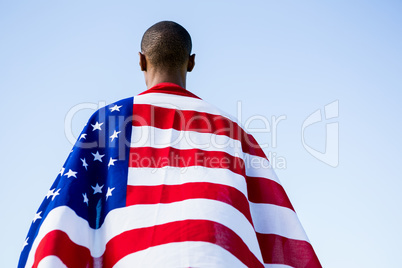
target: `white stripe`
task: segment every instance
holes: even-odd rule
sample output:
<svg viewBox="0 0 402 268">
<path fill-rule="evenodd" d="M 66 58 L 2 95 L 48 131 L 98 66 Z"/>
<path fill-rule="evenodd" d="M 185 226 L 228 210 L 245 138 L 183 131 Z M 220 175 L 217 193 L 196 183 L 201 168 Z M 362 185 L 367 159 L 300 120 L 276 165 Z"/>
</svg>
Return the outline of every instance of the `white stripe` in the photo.
<svg viewBox="0 0 402 268">
<path fill-rule="evenodd" d="M 66 232 L 69 236 L 72 241 L 77 244 L 88 248 L 92 248 L 91 244 L 96 245 L 95 240 L 95 230 L 90 228 L 87 221 L 77 215 L 73 210 L 68 207 L 63 206 L 52 209 L 44 220 L 34 241 L 33 242 L 32 247 L 29 253 L 25 267 L 28 268 L 32 267 L 34 260 L 34 256 L 39 243 L 44 237 L 48 233 L 54 230 L 60 230 Z"/>
<path fill-rule="evenodd" d="M 264 264 L 265 268 L 292 268 L 294 267 L 290 266 L 282 264 Z"/>
<path fill-rule="evenodd" d="M 171 243 L 153 247 L 128 255 L 117 262 L 114 268 L 136 267 L 140 268 L 147 267 L 175 267 L 179 268 L 198 267 L 240 267 L 246 267 L 243 263 L 230 253 L 221 247 L 211 243 L 201 242 L 181 242 L 179 243 Z"/>
<path fill-rule="evenodd" d="M 213 183 L 225 185 L 235 188 L 241 192 L 247 197 L 247 186 L 244 177 L 233 172 L 227 169 L 219 169 L 200 166 L 194 166 L 182 168 L 168 166 L 161 168 L 129 168 L 128 173 L 128 185 L 137 186 L 145 186 L 168 185 L 175 185 L 192 182 L 200 182 Z"/>
<path fill-rule="evenodd" d="M 143 126 L 139 127 L 133 127 L 132 129 L 131 148 L 144 147 L 162 148 L 171 147 L 178 149 L 199 149 L 207 151 L 218 151 L 225 152 L 235 157 L 238 157 L 244 160 L 246 175 L 252 177 L 260 177 L 273 180 L 280 184 L 280 182 L 270 163 L 266 158 L 252 155 L 242 152 L 241 143 L 237 140 L 235 140 L 223 135 L 217 135 L 209 133 L 202 133 L 190 131 L 178 131 L 174 129 L 161 129 L 149 126 Z M 143 158 L 132 156 L 131 161 L 145 161 Z M 150 161 L 148 158 L 146 161 Z"/>
<path fill-rule="evenodd" d="M 266 178 L 274 181 L 278 183 L 279 184 L 281 184 L 279 179 L 276 174 L 270 162 L 265 158 L 257 156 L 255 156 L 245 153 L 244 156 L 245 167 L 246 171 L 246 175 L 252 177 L 257 177 Z"/>
<path fill-rule="evenodd" d="M 266 234 L 274 234 L 282 236 L 287 238 L 299 240 L 303 240 L 308 242 L 308 238 L 295 212 L 288 208 L 280 206 L 269 204 L 254 203 L 250 202 L 250 208 L 253 221 L 256 232 Z"/>
<path fill-rule="evenodd" d="M 191 97 L 170 94 L 158 93 L 149 93 L 134 97 L 134 104 L 147 104 L 159 107 L 172 109 L 183 110 L 187 110 L 199 112 L 203 112 L 222 116 L 228 118 L 234 122 L 238 123 L 236 118 L 229 114 L 223 111 L 203 100 Z"/>
<path fill-rule="evenodd" d="M 40 261 L 38 265 L 38 268 L 68 268 L 58 257 L 54 256 L 47 256 Z"/>
<path fill-rule="evenodd" d="M 218 135 L 210 133 L 203 133 L 192 131 L 178 131 L 175 129 L 162 129 L 149 126 L 132 126 L 131 144 L 130 146 L 134 148 L 139 147 L 146 147 L 161 148 L 172 147 L 178 149 L 199 149 L 207 151 L 221 151 L 242 158 L 242 149 L 240 141 L 232 139 L 230 137 L 223 135 Z"/>
<path fill-rule="evenodd" d="M 48 232 L 57 229 L 66 232 L 71 240 L 75 243 L 89 248 L 93 257 L 100 257 L 104 252 L 106 243 L 115 236 L 129 230 L 172 222 L 190 219 L 197 219 L 214 221 L 226 226 L 237 234 L 249 248 L 252 253 L 262 262 L 262 258 L 254 230 L 252 226 L 243 214 L 233 207 L 225 203 L 213 200 L 205 199 L 191 199 L 169 204 L 137 205 L 113 210 L 106 216 L 105 221 L 101 227 L 97 230 L 90 228 L 85 220 L 77 216 L 74 211 L 69 208 L 64 206 L 53 209 L 44 220 L 30 252 L 26 267 L 31 267 L 34 259 L 34 254 L 39 243 Z"/>
</svg>

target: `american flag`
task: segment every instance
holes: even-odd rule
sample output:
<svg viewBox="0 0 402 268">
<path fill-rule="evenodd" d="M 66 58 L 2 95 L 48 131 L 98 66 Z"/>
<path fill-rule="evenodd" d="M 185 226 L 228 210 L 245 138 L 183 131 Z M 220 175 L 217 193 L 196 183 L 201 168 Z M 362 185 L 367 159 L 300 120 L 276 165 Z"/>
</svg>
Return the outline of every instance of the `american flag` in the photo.
<svg viewBox="0 0 402 268">
<path fill-rule="evenodd" d="M 235 119 L 184 89 L 171 83 L 162 83 L 134 97 L 122 100 L 100 109 L 92 116 L 79 137 L 69 156 L 34 217 L 23 247 L 18 267 L 237 267 L 321 267 L 312 247 L 287 196 L 263 151 L 254 139 Z"/>
</svg>

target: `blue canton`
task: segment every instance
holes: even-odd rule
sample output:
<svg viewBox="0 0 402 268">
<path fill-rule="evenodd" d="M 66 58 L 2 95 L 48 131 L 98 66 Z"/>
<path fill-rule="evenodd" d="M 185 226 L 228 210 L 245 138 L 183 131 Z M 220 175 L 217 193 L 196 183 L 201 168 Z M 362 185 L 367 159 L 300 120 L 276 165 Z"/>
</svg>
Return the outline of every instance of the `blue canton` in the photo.
<svg viewBox="0 0 402 268">
<path fill-rule="evenodd" d="M 33 220 L 25 242 L 18 267 L 24 267 L 33 242 L 44 219 L 51 210 L 60 206 L 68 206 L 79 216 L 88 221 L 90 227 L 96 229 L 100 228 L 107 214 L 112 210 L 126 205 L 126 195 L 129 155 L 132 125 L 133 98 L 131 97 L 101 108 L 92 115 L 78 139 L 55 181 L 45 197 Z"/>
</svg>

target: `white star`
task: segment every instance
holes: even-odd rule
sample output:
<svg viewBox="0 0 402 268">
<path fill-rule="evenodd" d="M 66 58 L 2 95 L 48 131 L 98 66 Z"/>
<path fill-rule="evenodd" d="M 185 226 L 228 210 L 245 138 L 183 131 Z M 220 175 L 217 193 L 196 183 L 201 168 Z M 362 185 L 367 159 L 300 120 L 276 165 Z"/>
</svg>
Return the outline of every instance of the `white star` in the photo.
<svg viewBox="0 0 402 268">
<path fill-rule="evenodd" d="M 111 112 L 116 111 L 121 111 L 118 109 L 122 107 L 123 106 L 119 106 L 115 105 L 115 106 L 110 108 Z"/>
<path fill-rule="evenodd" d="M 87 206 L 90 204 L 88 203 L 89 201 L 87 197 L 87 195 L 88 194 L 84 193 L 82 195 L 84 199 L 83 202 L 87 204 Z"/>
<path fill-rule="evenodd" d="M 28 236 L 24 242 L 23 247 L 24 250 L 25 246 L 29 245 L 28 244 L 28 241 L 29 237 Z"/>
<path fill-rule="evenodd" d="M 65 169 L 66 168 L 62 167 L 59 173 L 62 177 L 63 174 Z"/>
<path fill-rule="evenodd" d="M 78 178 L 76 176 L 77 172 L 75 172 L 70 169 L 69 170 L 66 174 L 63 175 L 66 176 L 69 178 L 72 177 Z"/>
<path fill-rule="evenodd" d="M 52 202 L 56 196 L 59 195 L 59 191 L 62 189 L 60 188 L 55 192 L 54 192 L 56 188 L 49 190 L 46 196 L 47 200 L 51 195 L 52 197 Z"/>
<path fill-rule="evenodd" d="M 86 139 L 86 135 L 88 134 L 85 133 L 81 134 L 81 135 L 79 139 L 80 141 L 81 138 Z"/>
<path fill-rule="evenodd" d="M 59 191 L 62 189 L 60 188 L 55 192 L 53 193 L 52 202 L 54 200 L 57 195 L 59 195 Z"/>
<path fill-rule="evenodd" d="M 112 142 L 114 139 L 114 138 L 118 138 L 118 136 L 117 136 L 121 131 L 116 132 L 116 130 L 114 130 L 114 132 L 112 136 L 110 136 Z"/>
<path fill-rule="evenodd" d="M 107 192 L 106 197 L 106 201 L 110 195 L 111 196 L 112 196 L 112 192 L 115 188 L 116 187 L 112 188 L 109 188 L 109 186 Z"/>
<path fill-rule="evenodd" d="M 87 170 L 88 164 L 86 162 L 85 158 L 79 160 L 83 161 L 82 162 L 82 166 L 85 167 L 86 171 Z"/>
<path fill-rule="evenodd" d="M 56 189 L 52 189 L 50 190 L 49 190 L 46 196 L 47 199 L 51 196 L 55 195 L 54 194 L 54 190 Z"/>
<path fill-rule="evenodd" d="M 33 223 L 35 223 L 35 221 L 42 218 L 40 215 L 42 212 L 41 210 L 40 212 L 36 213 L 33 220 Z"/>
<path fill-rule="evenodd" d="M 97 130 L 95 129 L 102 130 L 101 127 L 101 125 L 104 123 L 100 123 L 100 125 L 97 121 L 95 124 L 96 125 L 92 125 L 91 123 L 92 128 L 93 126 L 93 131 Z"/>
<path fill-rule="evenodd" d="M 114 162 L 118 161 L 116 160 L 118 159 L 112 159 L 112 158 L 111 156 L 108 164 L 108 168 L 109 167 L 113 165 L 114 167 Z"/>
<path fill-rule="evenodd" d="M 101 193 L 102 193 L 102 189 L 104 185 L 100 186 L 99 185 L 97 182 L 96 186 L 90 186 L 94 189 L 94 193 L 92 194 Z"/>
<path fill-rule="evenodd" d="M 104 155 L 100 155 L 98 150 L 95 155 L 93 152 L 92 154 L 94 157 L 94 161 L 98 160 L 98 161 L 102 162 L 102 157 L 104 157 Z"/>
</svg>

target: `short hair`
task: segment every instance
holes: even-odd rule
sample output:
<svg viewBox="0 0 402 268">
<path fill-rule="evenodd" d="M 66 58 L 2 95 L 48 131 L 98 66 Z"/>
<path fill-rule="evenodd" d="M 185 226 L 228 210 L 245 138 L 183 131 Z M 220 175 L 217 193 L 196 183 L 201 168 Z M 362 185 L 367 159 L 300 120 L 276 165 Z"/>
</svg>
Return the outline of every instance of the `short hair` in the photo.
<svg viewBox="0 0 402 268">
<path fill-rule="evenodd" d="M 180 67 L 187 61 L 192 49 L 192 44 L 190 35 L 184 27 L 172 21 L 161 21 L 150 27 L 144 34 L 141 41 L 141 50 L 153 66 L 171 69 L 175 69 Z"/>
</svg>

